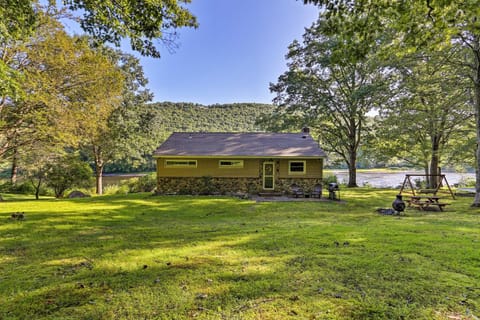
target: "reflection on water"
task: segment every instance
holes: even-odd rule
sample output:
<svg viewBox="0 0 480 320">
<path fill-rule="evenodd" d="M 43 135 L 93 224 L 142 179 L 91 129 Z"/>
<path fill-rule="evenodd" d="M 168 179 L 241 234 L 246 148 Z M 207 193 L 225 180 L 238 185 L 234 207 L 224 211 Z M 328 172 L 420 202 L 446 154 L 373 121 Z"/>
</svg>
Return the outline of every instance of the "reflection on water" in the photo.
<svg viewBox="0 0 480 320">
<path fill-rule="evenodd" d="M 357 184 L 360 186 L 368 186 L 380 188 L 400 187 L 404 180 L 406 174 L 423 174 L 423 172 L 417 171 L 397 171 L 393 172 L 370 171 L 366 172 L 357 172 Z M 475 173 L 466 173 L 444 172 L 447 180 L 450 186 L 466 180 L 475 179 Z M 333 174 L 337 176 L 339 183 L 348 183 L 348 170 L 330 170 L 325 175 Z M 411 178 L 415 180 L 415 177 Z"/>
</svg>

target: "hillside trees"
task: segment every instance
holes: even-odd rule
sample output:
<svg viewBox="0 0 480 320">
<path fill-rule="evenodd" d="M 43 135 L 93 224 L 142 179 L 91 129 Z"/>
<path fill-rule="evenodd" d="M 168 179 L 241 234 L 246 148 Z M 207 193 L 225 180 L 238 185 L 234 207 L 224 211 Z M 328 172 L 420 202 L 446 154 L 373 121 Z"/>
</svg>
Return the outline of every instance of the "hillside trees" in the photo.
<svg viewBox="0 0 480 320">
<path fill-rule="evenodd" d="M 278 94 L 274 101 L 278 106 L 273 117 L 274 121 L 265 120 L 271 129 L 283 129 L 305 125 L 312 127 L 318 135 L 323 148 L 328 152 L 334 153 L 341 157 L 348 166 L 349 172 L 348 186 L 353 187 L 357 186 L 356 178 L 357 154 L 368 127 L 366 114 L 385 100 L 388 90 L 388 71 L 380 66 L 372 59 L 352 60 L 349 52 L 341 56 L 332 54 L 339 46 L 343 45 L 343 40 L 333 35 L 326 36 L 324 31 L 327 26 L 321 17 L 318 22 L 308 29 L 303 37 L 303 43 L 295 42 L 289 47 L 288 58 L 288 71 L 279 77 L 277 84 L 271 85 L 271 91 Z"/>
<path fill-rule="evenodd" d="M 327 0 L 304 0 L 305 3 L 313 3 L 324 7 L 329 26 L 329 34 L 341 34 L 344 38 L 354 36 L 363 39 L 361 45 L 354 48 L 360 56 L 364 56 L 369 47 L 374 43 L 377 35 L 386 29 L 394 31 L 397 36 L 387 48 L 387 52 L 399 55 L 408 54 L 423 48 L 433 51 L 451 46 L 465 49 L 466 53 L 460 63 L 469 70 L 465 77 L 470 80 L 473 94 L 471 103 L 475 112 L 475 123 L 477 139 L 475 156 L 476 160 L 476 194 L 472 206 L 480 207 L 480 26 L 478 19 L 480 13 L 478 3 L 474 1 L 453 2 L 449 1 L 426 1 L 412 0 L 393 3 L 382 1 L 361 2 L 350 0 L 333 1 Z M 349 45 L 345 47 L 354 49 Z"/>
</svg>

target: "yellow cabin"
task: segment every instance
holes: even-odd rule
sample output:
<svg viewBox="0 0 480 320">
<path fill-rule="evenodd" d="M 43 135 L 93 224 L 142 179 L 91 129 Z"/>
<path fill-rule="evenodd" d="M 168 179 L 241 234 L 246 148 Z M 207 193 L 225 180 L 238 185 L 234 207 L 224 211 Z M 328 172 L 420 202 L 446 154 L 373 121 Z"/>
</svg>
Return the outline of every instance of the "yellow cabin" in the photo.
<svg viewBox="0 0 480 320">
<path fill-rule="evenodd" d="M 260 193 L 275 194 L 288 192 L 294 183 L 307 191 L 312 190 L 315 185 L 322 183 L 323 169 L 323 161 L 327 156 L 314 139 L 310 136 L 308 128 L 304 128 L 301 133 L 174 133 L 155 151 L 154 156 L 157 161 L 157 193 L 162 194 L 249 194 Z"/>
</svg>

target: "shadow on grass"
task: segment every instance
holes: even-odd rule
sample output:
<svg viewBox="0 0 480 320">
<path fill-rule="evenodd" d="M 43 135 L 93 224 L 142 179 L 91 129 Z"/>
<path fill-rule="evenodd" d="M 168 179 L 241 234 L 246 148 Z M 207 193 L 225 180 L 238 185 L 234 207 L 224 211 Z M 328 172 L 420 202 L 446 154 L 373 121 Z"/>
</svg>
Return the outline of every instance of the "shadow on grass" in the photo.
<svg viewBox="0 0 480 320">
<path fill-rule="evenodd" d="M 427 318 L 438 313 L 477 311 L 479 306 L 479 289 L 467 284 L 479 283 L 478 242 L 478 219 L 463 216 L 459 226 L 448 213 L 438 217 L 422 215 L 400 218 L 378 216 L 372 211 L 389 197 L 393 200 L 395 191 L 347 190 L 342 197 L 347 203 L 257 203 L 235 199 L 202 197 L 152 197 L 148 195 L 120 196 L 32 203 L 27 202 L 9 203 L 1 211 L 8 212 L 15 206 L 27 210 L 27 221 L 6 221 L 0 225 L 0 248 L 1 294 L 6 302 L 0 306 L 0 316 L 7 318 L 192 318 L 288 318 L 296 316 L 303 318 Z"/>
</svg>

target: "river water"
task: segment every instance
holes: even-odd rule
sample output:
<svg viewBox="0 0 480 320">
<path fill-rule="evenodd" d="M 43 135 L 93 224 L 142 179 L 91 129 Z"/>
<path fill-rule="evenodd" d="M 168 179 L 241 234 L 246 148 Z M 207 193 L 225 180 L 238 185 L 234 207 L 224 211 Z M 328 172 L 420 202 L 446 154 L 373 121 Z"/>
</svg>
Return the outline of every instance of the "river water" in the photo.
<svg viewBox="0 0 480 320">
<path fill-rule="evenodd" d="M 357 172 L 357 184 L 360 186 L 369 186 L 379 188 L 395 188 L 399 187 L 403 184 L 406 174 L 423 174 L 423 172 L 417 171 L 401 171 L 387 172 L 370 170 L 366 172 Z M 452 186 L 466 180 L 475 179 L 475 173 L 470 173 L 444 172 L 449 185 Z M 348 170 L 330 170 L 325 173 L 325 177 L 332 174 L 336 175 L 339 183 L 348 183 Z M 422 177 L 411 177 L 413 184 L 415 179 L 425 179 Z"/>
</svg>

